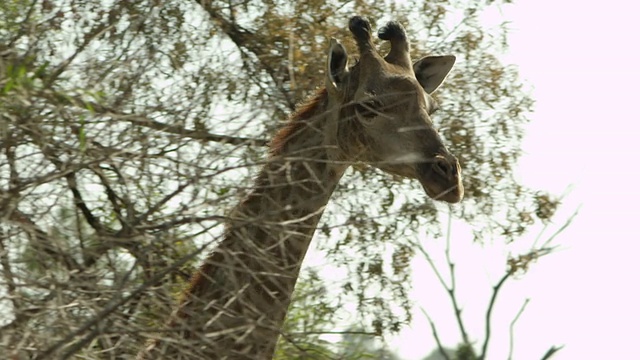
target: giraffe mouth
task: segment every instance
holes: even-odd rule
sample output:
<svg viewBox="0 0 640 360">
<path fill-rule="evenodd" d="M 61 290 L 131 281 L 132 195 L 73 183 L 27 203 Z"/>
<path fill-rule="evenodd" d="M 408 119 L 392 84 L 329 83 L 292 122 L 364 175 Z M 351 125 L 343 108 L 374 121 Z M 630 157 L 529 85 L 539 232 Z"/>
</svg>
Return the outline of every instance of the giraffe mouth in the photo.
<svg viewBox="0 0 640 360">
<path fill-rule="evenodd" d="M 463 192 L 459 190 L 459 185 L 454 185 L 449 187 L 442 190 L 435 190 L 431 188 L 429 183 L 420 179 L 420 182 L 423 188 L 429 197 L 434 200 L 443 201 L 449 203 L 457 203 L 461 201 Z"/>
<path fill-rule="evenodd" d="M 461 179 L 459 168 L 452 168 L 448 171 L 437 165 L 438 161 L 432 160 L 431 161 L 409 162 L 388 162 L 376 164 L 376 167 L 388 173 L 398 176 L 418 180 L 429 197 L 434 200 L 455 203 L 462 201 L 464 191 Z"/>
</svg>

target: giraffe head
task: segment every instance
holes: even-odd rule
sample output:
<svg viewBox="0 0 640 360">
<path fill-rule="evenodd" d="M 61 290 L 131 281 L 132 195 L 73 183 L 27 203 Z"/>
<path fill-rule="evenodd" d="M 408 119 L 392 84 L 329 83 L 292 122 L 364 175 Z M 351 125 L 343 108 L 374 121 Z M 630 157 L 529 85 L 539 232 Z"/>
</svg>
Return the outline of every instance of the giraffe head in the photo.
<svg viewBox="0 0 640 360">
<path fill-rule="evenodd" d="M 455 56 L 427 56 L 412 64 L 409 53 L 409 43 L 403 27 L 396 22 L 390 22 L 377 33 L 380 39 L 390 41 L 391 50 L 384 58 L 377 53 L 373 44 L 370 23 L 362 17 L 353 17 L 348 24 L 357 43 L 359 52 L 359 62 L 351 68 L 347 66 L 348 55 L 345 48 L 335 39 L 331 39 L 329 48 L 325 83 L 329 99 L 329 114 L 335 122 L 332 130 L 337 132 L 337 147 L 341 157 L 350 162 L 364 162 L 392 174 L 419 180 L 429 197 L 451 203 L 460 202 L 464 192 L 461 180 L 461 170 L 457 158 L 449 152 L 430 117 L 439 107 L 431 95 L 444 80 L 455 62 Z"/>
</svg>

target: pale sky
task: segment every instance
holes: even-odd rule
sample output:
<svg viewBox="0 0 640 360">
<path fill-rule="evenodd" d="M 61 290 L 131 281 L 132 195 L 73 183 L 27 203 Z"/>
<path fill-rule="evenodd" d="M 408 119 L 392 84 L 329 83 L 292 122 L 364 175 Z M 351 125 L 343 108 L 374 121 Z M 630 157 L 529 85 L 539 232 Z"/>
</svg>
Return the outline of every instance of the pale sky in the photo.
<svg viewBox="0 0 640 360">
<path fill-rule="evenodd" d="M 591 359 L 640 358 L 640 351 L 635 347 L 640 331 L 640 291 L 638 278 L 640 274 L 639 197 L 640 172 L 636 155 L 640 154 L 640 117 L 637 110 L 640 104 L 640 31 L 637 26 L 640 3 L 632 1 L 522 0 L 503 8 L 499 20 L 511 20 L 510 50 L 505 60 L 519 66 L 522 80 L 532 87 L 536 105 L 524 144 L 526 155 L 522 158 L 520 178 L 525 184 L 560 195 L 571 184 L 574 188 L 556 217 L 558 226 L 582 203 L 582 208 L 574 223 L 556 240 L 563 250 L 541 260 L 523 277 L 507 285 L 497 306 L 494 321 L 494 345 L 490 349 L 487 359 L 506 359 L 508 343 L 508 325 L 526 297 L 532 300 L 516 326 L 514 360 L 540 359 L 551 345 L 566 345 L 553 359 Z M 503 249 L 474 247 L 464 229 L 456 230 L 452 238 L 455 243 L 454 252 L 461 273 L 459 286 L 463 292 L 466 318 L 476 339 L 483 339 L 482 322 L 491 284 L 497 282 L 503 268 L 491 262 Z M 431 313 L 442 328 L 444 341 L 452 347 L 460 337 L 452 326 L 453 316 L 444 294 L 429 269 L 418 267 L 415 300 Z M 416 312 L 414 324 L 392 343 L 406 360 L 420 359 L 434 347 L 425 318 Z M 441 244 L 431 244 L 435 254 Z"/>
</svg>

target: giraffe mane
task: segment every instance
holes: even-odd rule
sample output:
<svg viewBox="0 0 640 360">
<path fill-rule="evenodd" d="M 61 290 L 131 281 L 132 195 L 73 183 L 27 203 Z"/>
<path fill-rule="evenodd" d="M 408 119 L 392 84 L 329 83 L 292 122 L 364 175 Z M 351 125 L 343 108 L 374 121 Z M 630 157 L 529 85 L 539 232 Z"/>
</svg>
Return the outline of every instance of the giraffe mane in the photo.
<svg viewBox="0 0 640 360">
<path fill-rule="evenodd" d="M 289 139 L 307 125 L 309 120 L 318 115 L 322 111 L 328 97 L 328 94 L 326 88 L 322 87 L 316 90 L 316 93 L 309 97 L 297 107 L 295 111 L 290 115 L 287 124 L 279 130 L 272 140 L 270 145 L 269 156 L 276 156 L 281 154 L 284 147 Z"/>
</svg>

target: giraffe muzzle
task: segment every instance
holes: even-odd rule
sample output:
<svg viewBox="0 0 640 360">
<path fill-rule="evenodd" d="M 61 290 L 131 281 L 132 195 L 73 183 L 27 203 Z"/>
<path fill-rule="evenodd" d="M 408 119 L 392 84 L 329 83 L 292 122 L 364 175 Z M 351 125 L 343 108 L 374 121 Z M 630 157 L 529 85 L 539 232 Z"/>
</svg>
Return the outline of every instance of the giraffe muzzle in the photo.
<svg viewBox="0 0 640 360">
<path fill-rule="evenodd" d="M 417 177 L 429 197 L 435 200 L 451 203 L 456 203 L 462 200 L 464 193 L 464 189 L 461 180 L 460 168 L 458 162 L 453 158 L 454 161 L 448 160 L 443 157 L 437 156 L 434 160 L 427 162 L 422 162 L 417 165 Z"/>
</svg>

